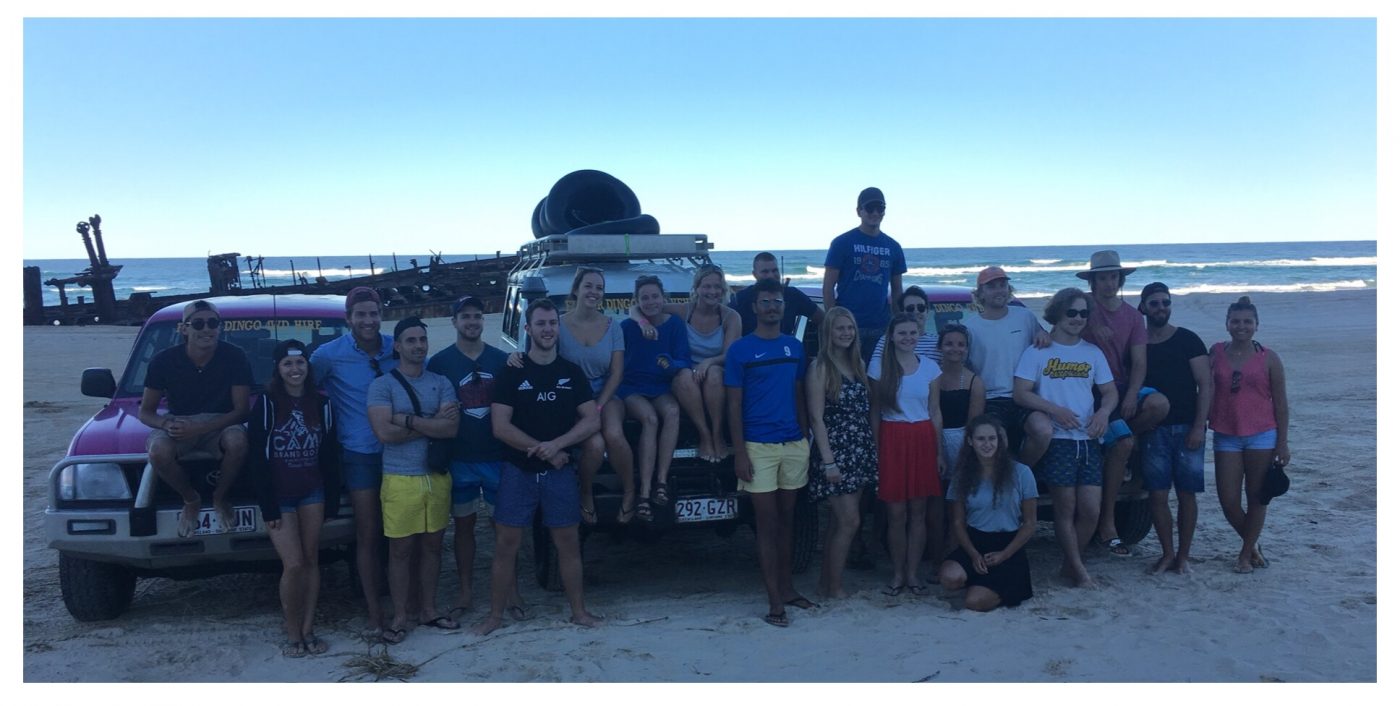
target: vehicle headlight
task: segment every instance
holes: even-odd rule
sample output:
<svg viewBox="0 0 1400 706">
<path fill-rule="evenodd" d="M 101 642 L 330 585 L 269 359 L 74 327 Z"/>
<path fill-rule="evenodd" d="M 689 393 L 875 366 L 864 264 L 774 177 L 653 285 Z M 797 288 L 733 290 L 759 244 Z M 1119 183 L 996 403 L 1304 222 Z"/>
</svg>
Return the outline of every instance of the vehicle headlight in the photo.
<svg viewBox="0 0 1400 706">
<path fill-rule="evenodd" d="M 63 500 L 127 500 L 132 498 L 130 488 L 120 466 L 114 463 L 93 463 L 89 464 L 77 464 L 63 468 L 60 473 L 58 484 L 59 498 Z"/>
</svg>

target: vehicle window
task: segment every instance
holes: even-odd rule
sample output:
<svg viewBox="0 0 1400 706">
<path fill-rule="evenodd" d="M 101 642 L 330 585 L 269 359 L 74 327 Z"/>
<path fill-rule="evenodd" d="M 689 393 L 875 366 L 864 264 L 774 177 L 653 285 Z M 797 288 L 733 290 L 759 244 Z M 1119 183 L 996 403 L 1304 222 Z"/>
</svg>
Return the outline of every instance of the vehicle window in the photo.
<svg viewBox="0 0 1400 706">
<path fill-rule="evenodd" d="M 253 375 L 255 392 L 260 390 L 271 375 L 273 350 L 281 340 L 296 339 L 308 344 L 308 354 L 324 343 L 339 337 L 347 330 L 343 317 L 321 319 L 285 319 L 241 318 L 225 319 L 219 340 L 239 346 L 248 357 Z M 141 396 L 149 362 L 160 350 L 183 343 L 183 338 L 178 334 L 176 320 L 149 324 L 142 332 L 136 343 L 119 387 L 118 396 Z"/>
</svg>

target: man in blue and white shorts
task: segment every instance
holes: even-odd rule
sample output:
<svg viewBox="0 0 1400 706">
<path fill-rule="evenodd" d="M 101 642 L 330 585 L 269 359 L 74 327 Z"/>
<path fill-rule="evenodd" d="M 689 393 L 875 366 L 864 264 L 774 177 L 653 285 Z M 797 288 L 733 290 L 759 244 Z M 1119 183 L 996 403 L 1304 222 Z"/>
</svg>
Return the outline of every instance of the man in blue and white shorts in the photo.
<svg viewBox="0 0 1400 706">
<path fill-rule="evenodd" d="M 559 317 L 555 303 L 543 297 L 530 302 L 525 317 L 530 346 L 521 368 L 501 367 L 493 393 L 491 415 L 493 435 L 502 443 L 504 459 L 495 513 L 496 539 L 492 568 L 492 597 L 489 615 L 473 629 L 479 635 L 486 635 L 500 627 L 510 594 L 516 585 L 516 560 L 525 527 L 530 526 L 537 509 L 558 553 L 560 579 L 570 606 L 572 623 L 594 628 L 601 620 L 585 610 L 578 525 L 582 517 L 577 472 L 568 452 L 600 430 L 599 416 L 589 380 L 578 366 L 558 355 Z"/>
<path fill-rule="evenodd" d="M 1138 308 L 1146 318 L 1148 335 L 1145 383 L 1164 394 L 1170 403 L 1170 411 L 1157 427 L 1143 434 L 1142 465 L 1145 487 L 1149 492 L 1154 526 L 1162 548 L 1162 555 L 1149 572 L 1157 575 L 1169 569 L 1179 574 L 1190 574 L 1189 555 L 1198 514 L 1196 495 L 1204 491 L 1204 442 L 1213 385 L 1208 352 L 1199 336 L 1190 330 L 1170 324 L 1171 296 L 1167 285 L 1154 281 L 1143 288 Z M 1173 524 L 1168 501 L 1170 491 L 1174 486 L 1177 495 L 1179 543 L 1173 547 Z"/>
<path fill-rule="evenodd" d="M 428 370 L 446 377 L 455 386 L 459 407 L 459 424 L 450 471 L 452 480 L 451 511 L 454 527 L 454 554 L 459 580 L 458 598 L 449 615 L 454 620 L 469 612 L 473 604 L 472 566 L 474 562 L 478 513 L 485 503 L 495 507 L 503 462 L 501 444 L 492 434 L 490 412 L 496 379 L 506 364 L 507 353 L 482 341 L 485 314 L 483 301 L 468 294 L 458 299 L 452 308 L 452 323 L 457 335 L 454 343 L 433 355 L 427 365 Z M 509 607 L 518 619 L 524 617 L 522 600 L 517 588 L 513 588 Z"/>
</svg>

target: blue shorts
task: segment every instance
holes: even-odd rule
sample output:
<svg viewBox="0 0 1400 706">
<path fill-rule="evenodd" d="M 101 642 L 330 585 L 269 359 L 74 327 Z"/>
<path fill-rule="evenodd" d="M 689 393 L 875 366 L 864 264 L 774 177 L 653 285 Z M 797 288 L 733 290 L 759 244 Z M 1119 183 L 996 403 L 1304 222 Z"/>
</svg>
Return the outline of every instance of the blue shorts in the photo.
<svg viewBox="0 0 1400 706">
<path fill-rule="evenodd" d="M 496 505 L 497 493 L 500 483 L 503 461 L 471 462 L 453 460 L 449 466 L 452 480 L 451 497 L 453 517 L 466 517 L 477 513 L 481 506 L 481 500 L 490 505 Z"/>
<path fill-rule="evenodd" d="M 1271 429 L 1254 435 L 1244 436 L 1237 436 L 1214 432 L 1214 451 L 1219 452 L 1230 452 L 1239 453 L 1245 450 L 1271 450 L 1277 447 L 1277 429 Z"/>
<path fill-rule="evenodd" d="M 279 505 L 282 513 L 296 513 L 297 509 L 302 506 L 326 502 L 324 488 L 317 488 L 303 496 L 291 498 L 279 498 Z"/>
<path fill-rule="evenodd" d="M 547 528 L 573 527 L 581 522 L 580 500 L 577 471 L 573 465 L 566 465 L 561 469 L 540 473 L 525 471 L 507 462 L 502 462 L 498 499 L 494 515 L 495 521 L 505 526 L 522 528 L 530 526 L 537 508 L 541 508 L 543 523 Z"/>
<path fill-rule="evenodd" d="M 1141 462 L 1144 478 L 1144 488 L 1149 491 L 1165 491 L 1174 486 L 1178 493 L 1204 493 L 1204 444 L 1192 451 L 1185 446 L 1192 425 L 1188 424 L 1162 425 L 1144 435 Z"/>
<path fill-rule="evenodd" d="M 1099 438 L 1104 447 L 1113 446 L 1119 439 L 1133 435 L 1128 423 L 1121 418 L 1121 400 L 1118 407 L 1111 411 L 1109 424 L 1104 434 Z M 1139 390 L 1138 399 L 1139 405 L 1148 396 L 1158 391 L 1152 387 L 1144 386 Z"/>
<path fill-rule="evenodd" d="M 1102 458 L 1099 444 L 1090 440 L 1056 439 L 1051 440 L 1048 449 L 1036 465 L 1035 472 L 1049 487 L 1102 486 Z"/>
<path fill-rule="evenodd" d="M 373 490 L 378 493 L 382 484 L 382 453 L 365 454 L 342 448 L 342 473 L 347 491 Z"/>
</svg>

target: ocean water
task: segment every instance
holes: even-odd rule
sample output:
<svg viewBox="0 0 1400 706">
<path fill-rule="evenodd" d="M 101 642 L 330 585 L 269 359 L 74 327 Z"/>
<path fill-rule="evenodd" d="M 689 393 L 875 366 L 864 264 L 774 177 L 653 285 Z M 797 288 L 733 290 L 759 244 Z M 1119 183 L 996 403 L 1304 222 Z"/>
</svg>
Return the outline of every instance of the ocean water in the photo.
<svg viewBox="0 0 1400 706">
<path fill-rule="evenodd" d="M 1175 294 L 1322 291 L 1375 288 L 1377 273 L 1376 241 L 1317 242 L 950 248 L 907 248 L 904 284 L 974 286 L 977 272 L 987 265 L 998 264 L 1007 271 L 1020 297 L 1048 296 L 1062 287 L 1083 285 L 1074 273 L 1086 269 L 1091 252 L 1109 247 L 1118 251 L 1125 266 L 1137 267 L 1126 292 L 1156 279 L 1167 283 Z M 205 292 L 210 286 L 204 258 L 122 258 L 109 255 L 112 264 L 124 266 L 114 283 L 119 300 L 139 290 L 159 295 Z M 320 256 L 315 255 L 264 257 L 262 275 L 267 285 L 294 284 L 294 272 L 313 280 L 319 273 L 331 280 L 371 274 L 370 256 Z M 825 249 L 817 250 L 775 250 L 786 276 L 796 286 L 821 286 Z M 730 284 L 751 282 L 751 263 L 756 250 L 714 250 L 711 258 L 728 273 Z M 40 266 L 43 279 L 70 277 L 88 265 L 85 259 L 25 260 L 24 265 Z M 410 258 L 427 264 L 429 255 L 373 255 L 373 272 L 410 267 Z M 57 289 L 45 286 L 44 304 L 58 304 Z M 69 300 L 92 295 L 87 289 L 68 287 Z M 443 255 L 447 263 L 471 259 L 474 255 Z M 251 287 L 246 265 L 242 260 L 244 289 Z"/>
</svg>

